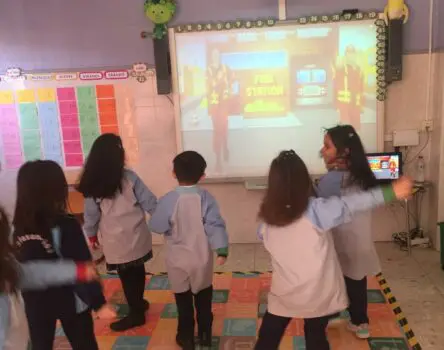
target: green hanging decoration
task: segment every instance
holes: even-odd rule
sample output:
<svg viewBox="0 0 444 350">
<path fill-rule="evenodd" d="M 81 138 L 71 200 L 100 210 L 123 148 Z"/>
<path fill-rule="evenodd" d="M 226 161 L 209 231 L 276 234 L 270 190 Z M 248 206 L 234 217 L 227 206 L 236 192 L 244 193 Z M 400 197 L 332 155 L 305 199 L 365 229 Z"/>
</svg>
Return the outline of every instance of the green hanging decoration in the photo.
<svg viewBox="0 0 444 350">
<path fill-rule="evenodd" d="M 166 36 L 167 32 L 167 26 L 168 22 L 172 19 L 176 11 L 176 4 L 175 0 L 145 0 L 144 6 L 145 14 L 154 24 L 152 36 L 155 39 L 161 39 Z"/>
</svg>

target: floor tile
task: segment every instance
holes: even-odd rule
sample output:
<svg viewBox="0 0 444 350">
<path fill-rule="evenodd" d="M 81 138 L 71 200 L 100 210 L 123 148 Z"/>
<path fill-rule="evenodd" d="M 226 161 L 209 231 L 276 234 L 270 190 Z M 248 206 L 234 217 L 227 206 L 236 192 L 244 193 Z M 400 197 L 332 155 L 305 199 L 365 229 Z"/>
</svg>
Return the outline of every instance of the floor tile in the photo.
<svg viewBox="0 0 444 350">
<path fill-rule="evenodd" d="M 226 265 L 218 269 L 218 273 L 214 275 L 213 312 L 214 316 L 213 329 L 214 338 L 220 341 L 220 346 L 215 345 L 214 349 L 233 350 L 243 350 L 252 348 L 253 341 L 262 322 L 261 318 L 267 307 L 267 297 L 271 282 L 271 274 L 265 271 L 271 270 L 270 257 L 262 245 L 239 244 L 230 247 L 230 257 Z M 439 256 L 436 252 L 423 250 L 414 250 L 411 257 L 391 243 L 376 244 L 385 276 L 392 291 L 414 331 L 424 350 L 441 350 L 444 339 L 442 331 L 444 324 L 444 271 L 440 270 Z M 151 304 L 147 316 L 147 324 L 118 335 L 110 330 L 108 321 L 95 320 L 95 329 L 100 349 L 110 350 L 119 345 L 118 340 L 123 344 L 127 339 L 134 338 L 134 345 L 128 340 L 126 345 L 128 349 L 179 350 L 174 340 L 177 328 L 177 311 L 173 294 L 169 289 L 168 276 L 164 275 L 148 276 L 144 296 Z M 334 328 L 327 331 L 332 350 L 404 350 L 406 345 L 403 331 L 397 322 L 391 306 L 387 303 L 376 278 L 368 278 L 368 285 L 370 328 L 372 337 L 369 342 L 360 340 L 347 330 L 345 322 Z M 280 350 L 300 350 L 305 349 L 303 334 L 303 320 L 293 319 L 288 326 L 281 344 Z M 124 314 L 128 311 L 119 279 L 115 277 L 104 279 L 105 294 L 110 301 L 121 305 L 121 313 Z M 149 265 L 150 272 L 165 273 L 164 248 L 158 245 L 154 250 L 154 256 Z M 67 350 L 71 349 L 59 326 L 55 343 L 55 349 Z M 264 271 L 259 274 L 251 271 Z M 141 339 L 148 340 L 145 345 Z"/>
<path fill-rule="evenodd" d="M 223 336 L 250 336 L 254 337 L 256 335 L 257 319 L 253 318 L 249 319 L 231 319 L 224 319 L 224 325 Z"/>
</svg>

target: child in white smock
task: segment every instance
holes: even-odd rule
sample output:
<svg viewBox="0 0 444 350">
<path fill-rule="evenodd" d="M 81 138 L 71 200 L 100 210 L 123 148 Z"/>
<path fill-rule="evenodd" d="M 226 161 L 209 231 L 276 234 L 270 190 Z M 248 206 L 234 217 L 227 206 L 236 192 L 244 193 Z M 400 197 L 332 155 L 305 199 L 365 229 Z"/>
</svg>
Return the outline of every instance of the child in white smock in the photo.
<svg viewBox="0 0 444 350">
<path fill-rule="evenodd" d="M 145 282 L 145 263 L 153 257 L 152 250 L 152 236 L 146 221 L 146 213 L 152 214 L 157 204 L 157 198 L 148 188 L 140 177 L 133 171 L 125 167 L 125 151 L 120 137 L 113 134 L 103 134 L 95 140 L 78 183 L 77 190 L 85 196 L 84 230 L 93 246 L 97 247 L 99 240 L 102 246 L 105 258 L 110 270 L 117 270 L 129 308 L 129 312 L 127 316 L 109 325 L 113 331 L 122 332 L 132 328 L 142 326 L 146 321 L 146 312 L 149 307 L 148 301 L 144 300 Z"/>
<path fill-rule="evenodd" d="M 194 350 L 194 315 L 193 298 L 196 309 L 199 341 L 201 346 L 211 346 L 212 320 L 213 322 L 212 307 L 213 250 L 217 255 L 217 264 L 223 264 L 228 254 L 228 237 L 224 221 L 221 215 L 216 201 L 209 192 L 196 185 L 205 176 L 206 162 L 201 155 L 193 151 L 187 151 L 177 155 L 173 162 L 175 176 L 180 186 L 160 199 L 156 210 L 152 216 L 149 226 L 153 232 L 165 234 L 166 246 L 166 265 L 171 288 L 175 294 L 178 311 L 178 327 L 176 341 L 184 350 Z"/>
<path fill-rule="evenodd" d="M 325 332 L 329 319 L 347 307 L 348 301 L 345 285 L 340 265 L 335 250 L 330 230 L 346 222 L 350 222 L 354 214 L 396 199 L 406 198 L 411 194 L 412 182 L 404 178 L 386 187 L 379 187 L 367 192 L 360 192 L 341 197 L 315 198 L 311 179 L 304 163 L 294 151 L 282 151 L 272 162 L 269 173 L 267 190 L 260 208 L 259 217 L 263 223 L 259 230 L 259 235 L 271 257 L 273 269 L 271 288 L 268 297 L 268 309 L 263 319 L 255 350 L 277 350 L 288 323 L 294 318 L 303 318 L 306 344 L 306 350 L 329 350 L 329 344 Z"/>
<path fill-rule="evenodd" d="M 333 230 L 333 237 L 336 250 L 345 280 L 346 288 L 350 303 L 348 310 L 350 315 L 349 330 L 355 333 L 358 338 L 365 339 L 369 337 L 369 320 L 367 312 L 367 276 L 378 274 L 381 270 L 379 260 L 373 240 L 372 231 L 372 211 L 365 211 L 356 215 L 351 222 L 343 224 Z M 353 127 L 349 125 L 340 125 L 327 130 L 324 139 L 324 145 L 321 151 L 328 173 L 319 180 L 317 192 L 320 197 L 339 196 L 364 190 L 370 190 L 378 185 L 377 181 L 369 166 L 363 145 L 358 135 Z"/>
</svg>

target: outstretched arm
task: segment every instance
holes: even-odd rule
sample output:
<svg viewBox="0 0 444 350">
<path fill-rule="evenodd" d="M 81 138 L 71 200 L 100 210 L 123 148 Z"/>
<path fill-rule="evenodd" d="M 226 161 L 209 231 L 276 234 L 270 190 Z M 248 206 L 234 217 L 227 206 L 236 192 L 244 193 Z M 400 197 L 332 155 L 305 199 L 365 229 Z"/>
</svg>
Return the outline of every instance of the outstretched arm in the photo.
<svg viewBox="0 0 444 350">
<path fill-rule="evenodd" d="M 166 195 L 160 199 L 156 209 L 153 213 L 150 219 L 149 224 L 149 229 L 153 232 L 160 234 L 170 234 L 171 230 L 171 219 L 178 197 L 177 193 L 171 192 Z"/>
<path fill-rule="evenodd" d="M 51 262 L 45 261 L 36 261 L 19 264 L 20 288 L 25 290 L 28 289 L 45 289 L 50 286 L 70 284 L 76 283 L 78 281 L 86 281 L 87 279 L 86 265 L 82 263 L 77 264 L 69 260 L 60 260 Z"/>
<path fill-rule="evenodd" d="M 353 215 L 359 212 L 369 210 L 373 208 L 392 201 L 396 199 L 394 192 L 391 186 L 376 188 L 366 192 L 360 192 L 348 195 L 342 197 L 318 198 L 311 199 L 307 212 L 307 215 L 311 222 L 319 229 L 323 231 L 327 231 L 344 223 L 350 222 Z"/>
</svg>

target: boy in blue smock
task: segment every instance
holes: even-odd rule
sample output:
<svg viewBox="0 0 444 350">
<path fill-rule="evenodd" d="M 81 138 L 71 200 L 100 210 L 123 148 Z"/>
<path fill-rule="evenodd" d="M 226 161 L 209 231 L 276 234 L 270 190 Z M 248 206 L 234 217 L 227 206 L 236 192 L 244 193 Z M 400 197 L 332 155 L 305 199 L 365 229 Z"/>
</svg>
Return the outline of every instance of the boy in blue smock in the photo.
<svg viewBox="0 0 444 350">
<path fill-rule="evenodd" d="M 213 315 L 211 309 L 212 302 L 213 250 L 217 252 L 217 264 L 223 264 L 228 254 L 228 237 L 224 220 L 221 216 L 217 203 L 211 194 L 196 185 L 205 176 L 206 162 L 201 155 L 193 151 L 187 151 L 176 156 L 173 162 L 174 174 L 180 185 L 160 199 L 157 208 L 151 218 L 149 227 L 153 232 L 165 234 L 166 246 L 166 264 L 168 276 L 176 301 L 178 312 L 178 328 L 176 341 L 183 349 L 190 350 L 194 349 L 194 314 L 193 299 L 196 308 L 199 340 L 202 346 L 211 346 L 211 336 Z"/>
</svg>

